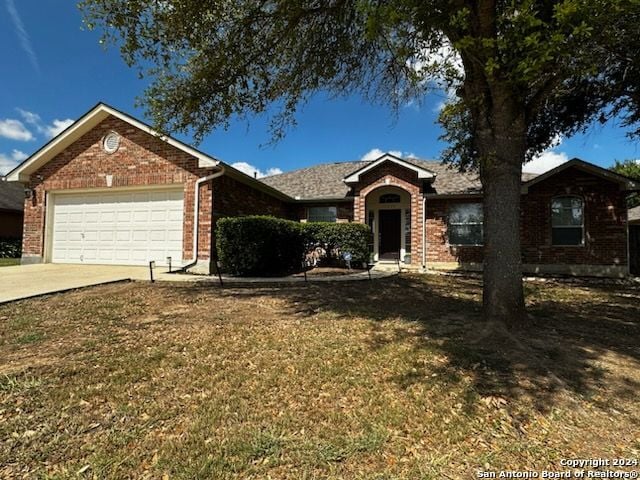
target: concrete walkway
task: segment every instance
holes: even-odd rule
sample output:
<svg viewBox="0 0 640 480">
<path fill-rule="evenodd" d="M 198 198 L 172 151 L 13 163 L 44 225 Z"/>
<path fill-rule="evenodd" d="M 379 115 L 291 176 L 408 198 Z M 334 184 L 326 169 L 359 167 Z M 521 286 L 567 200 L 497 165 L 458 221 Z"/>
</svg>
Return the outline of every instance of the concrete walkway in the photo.
<svg viewBox="0 0 640 480">
<path fill-rule="evenodd" d="M 150 281 L 149 267 L 127 266 L 40 264 L 33 265 L 0 267 L 0 304 L 2 303 L 80 288 L 114 282 L 135 280 Z M 219 283 L 218 277 L 187 274 L 168 273 L 166 267 L 157 267 L 154 271 L 154 280 L 161 282 L 178 282 Z M 269 278 L 234 277 L 222 276 L 224 285 L 253 284 L 305 283 L 304 276 L 273 277 Z M 367 271 L 353 274 L 321 277 L 308 275 L 308 282 L 351 281 L 369 280 Z M 383 278 L 396 274 L 391 271 L 378 271 L 372 270 L 371 279 Z"/>
</svg>

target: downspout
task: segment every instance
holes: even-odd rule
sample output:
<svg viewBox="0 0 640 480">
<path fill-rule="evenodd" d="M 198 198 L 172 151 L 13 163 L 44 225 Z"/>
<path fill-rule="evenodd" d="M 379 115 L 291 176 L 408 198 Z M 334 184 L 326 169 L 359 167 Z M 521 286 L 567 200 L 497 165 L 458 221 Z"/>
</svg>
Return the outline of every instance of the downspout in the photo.
<svg viewBox="0 0 640 480">
<path fill-rule="evenodd" d="M 422 224 L 421 222 L 422 228 L 422 268 L 426 273 L 426 205 L 426 196 L 427 195 L 423 194 L 422 218 Z"/>
<path fill-rule="evenodd" d="M 200 186 L 204 183 L 212 180 L 221 176 L 225 173 L 225 168 L 221 165 L 217 165 L 220 169 L 219 171 L 198 179 L 195 183 L 194 201 L 193 244 L 192 250 L 193 252 L 192 261 L 189 265 L 184 266 L 182 270 L 185 271 L 196 264 L 198 260 L 198 251 L 199 229 L 199 198 Z"/>
</svg>

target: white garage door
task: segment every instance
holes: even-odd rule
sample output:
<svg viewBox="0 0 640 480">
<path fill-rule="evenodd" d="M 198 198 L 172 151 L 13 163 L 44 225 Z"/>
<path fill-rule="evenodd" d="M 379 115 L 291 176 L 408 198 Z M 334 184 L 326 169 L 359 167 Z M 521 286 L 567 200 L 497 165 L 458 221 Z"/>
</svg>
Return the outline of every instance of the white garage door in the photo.
<svg viewBox="0 0 640 480">
<path fill-rule="evenodd" d="M 75 263 L 129 265 L 143 265 L 154 259 L 159 264 L 166 264 L 166 257 L 172 257 L 172 264 L 182 263 L 183 207 L 183 191 L 175 190 L 150 190 L 71 194 L 57 194 L 52 197 L 53 209 L 51 258 L 53 263 Z"/>
</svg>

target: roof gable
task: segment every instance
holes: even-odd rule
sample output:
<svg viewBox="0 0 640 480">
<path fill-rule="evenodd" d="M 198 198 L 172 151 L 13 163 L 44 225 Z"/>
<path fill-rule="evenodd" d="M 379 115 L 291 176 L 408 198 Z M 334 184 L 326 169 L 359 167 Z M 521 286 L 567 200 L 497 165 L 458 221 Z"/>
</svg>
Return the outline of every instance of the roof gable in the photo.
<svg viewBox="0 0 640 480">
<path fill-rule="evenodd" d="M 425 168 L 412 163 L 388 153 L 386 153 L 373 161 L 348 175 L 342 180 L 346 183 L 355 183 L 359 181 L 361 175 L 375 168 L 385 162 L 391 162 L 413 171 L 417 173 L 419 179 L 433 179 L 436 175 L 435 173 Z"/>
<path fill-rule="evenodd" d="M 561 172 L 570 168 L 575 168 L 619 185 L 621 190 L 635 190 L 640 189 L 640 182 L 595 165 L 576 158 L 562 164 L 555 168 L 535 177 L 522 185 L 522 193 L 528 193 L 529 188 Z"/>
<path fill-rule="evenodd" d="M 198 159 L 198 166 L 202 168 L 218 166 L 220 161 L 184 143 L 169 136 L 160 134 L 148 125 L 104 103 L 99 103 L 62 132 L 29 157 L 5 176 L 8 181 L 28 182 L 30 175 L 72 144 L 83 135 L 95 127 L 109 116 L 113 116 L 141 130 L 154 136 L 180 150 Z"/>
</svg>

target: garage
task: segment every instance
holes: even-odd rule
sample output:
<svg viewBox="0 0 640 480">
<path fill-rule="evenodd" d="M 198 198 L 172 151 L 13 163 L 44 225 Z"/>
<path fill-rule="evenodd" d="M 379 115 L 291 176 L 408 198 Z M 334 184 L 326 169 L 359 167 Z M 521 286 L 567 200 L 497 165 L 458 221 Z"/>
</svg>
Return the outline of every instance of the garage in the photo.
<svg viewBox="0 0 640 480">
<path fill-rule="evenodd" d="M 173 265 L 182 263 L 183 223 L 184 198 L 182 189 L 173 189 L 118 190 L 86 193 L 55 193 L 50 196 L 50 258 L 53 263 L 105 264 L 120 265 L 144 265 L 153 260 L 160 265 L 166 264 L 166 258 L 171 256 Z"/>
</svg>

